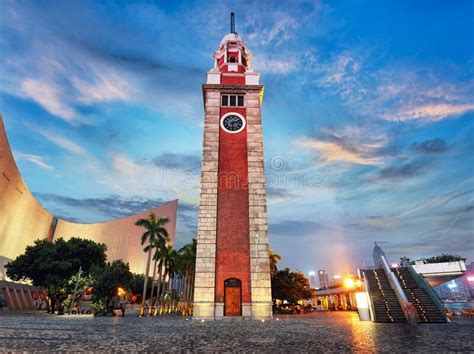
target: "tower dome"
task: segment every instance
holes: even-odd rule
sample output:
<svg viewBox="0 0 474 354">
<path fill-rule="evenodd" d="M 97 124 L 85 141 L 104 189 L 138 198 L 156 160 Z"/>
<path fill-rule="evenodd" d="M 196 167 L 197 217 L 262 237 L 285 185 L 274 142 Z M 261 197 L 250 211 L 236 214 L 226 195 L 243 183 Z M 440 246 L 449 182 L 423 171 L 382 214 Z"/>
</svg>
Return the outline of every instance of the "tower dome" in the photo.
<svg viewBox="0 0 474 354">
<path fill-rule="evenodd" d="M 239 34 L 235 33 L 230 33 L 226 35 L 225 35 L 221 41 L 220 44 L 220 48 L 229 42 L 235 42 L 235 44 L 243 46 L 244 44 L 244 42 L 242 38 Z"/>
</svg>

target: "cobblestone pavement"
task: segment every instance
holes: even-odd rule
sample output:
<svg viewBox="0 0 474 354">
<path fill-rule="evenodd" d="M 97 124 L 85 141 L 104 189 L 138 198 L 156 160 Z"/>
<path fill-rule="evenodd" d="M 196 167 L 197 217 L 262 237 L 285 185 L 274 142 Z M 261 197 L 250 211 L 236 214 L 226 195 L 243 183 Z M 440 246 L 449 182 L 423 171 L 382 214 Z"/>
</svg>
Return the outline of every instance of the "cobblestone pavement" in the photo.
<svg viewBox="0 0 474 354">
<path fill-rule="evenodd" d="M 282 316 L 270 321 L 229 320 L 200 322 L 175 316 L 142 318 L 130 315 L 125 317 L 82 317 L 54 316 L 41 313 L 24 314 L 0 313 L 0 351 L 199 351 L 310 352 L 330 351 L 425 352 L 435 353 L 451 351 L 461 352 L 474 351 L 474 321 L 463 321 L 445 324 L 411 326 L 404 324 L 376 324 L 369 322 L 360 322 L 356 313 L 323 313 L 293 316 Z"/>
</svg>

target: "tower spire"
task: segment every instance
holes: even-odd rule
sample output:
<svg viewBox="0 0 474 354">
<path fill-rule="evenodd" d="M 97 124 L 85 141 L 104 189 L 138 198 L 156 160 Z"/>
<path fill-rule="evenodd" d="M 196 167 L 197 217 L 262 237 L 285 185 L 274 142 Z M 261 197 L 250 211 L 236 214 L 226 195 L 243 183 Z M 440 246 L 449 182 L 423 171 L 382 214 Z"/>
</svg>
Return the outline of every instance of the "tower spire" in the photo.
<svg viewBox="0 0 474 354">
<path fill-rule="evenodd" d="M 231 11 L 230 18 L 230 33 L 236 33 L 235 30 L 235 14 L 232 12 Z"/>
</svg>

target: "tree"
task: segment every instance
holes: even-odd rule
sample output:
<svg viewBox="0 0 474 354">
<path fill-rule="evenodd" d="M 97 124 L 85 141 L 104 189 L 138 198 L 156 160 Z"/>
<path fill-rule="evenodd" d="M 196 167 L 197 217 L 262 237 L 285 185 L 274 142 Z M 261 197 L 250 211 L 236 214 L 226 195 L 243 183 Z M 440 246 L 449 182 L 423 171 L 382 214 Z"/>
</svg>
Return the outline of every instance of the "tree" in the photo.
<svg viewBox="0 0 474 354">
<path fill-rule="evenodd" d="M 296 304 L 300 300 L 311 298 L 310 284 L 308 279 L 300 271 L 293 272 L 288 268 L 277 271 L 273 277 L 271 282 L 272 286 L 272 294 L 273 300 L 285 300 L 291 304 Z"/>
<path fill-rule="evenodd" d="M 443 253 L 443 254 L 431 257 L 426 258 L 422 258 L 421 261 L 423 261 L 426 263 L 440 263 L 451 262 L 462 261 L 466 261 L 466 258 L 462 257 L 463 256 L 447 254 Z"/>
<path fill-rule="evenodd" d="M 94 268 L 93 273 L 93 302 L 96 303 L 102 302 L 106 307 L 110 301 L 117 295 L 117 289 L 120 287 L 124 289 L 131 289 L 133 275 L 130 271 L 129 264 L 125 263 L 121 260 L 114 260 L 112 263 L 108 262 L 105 266 Z"/>
<path fill-rule="evenodd" d="M 274 275 L 277 271 L 277 263 L 281 260 L 281 256 L 275 253 L 274 253 L 272 249 L 269 250 L 270 265 L 271 275 Z"/>
<path fill-rule="evenodd" d="M 95 243 L 94 241 L 76 238 L 72 238 L 67 241 L 61 238 L 52 242 L 43 239 L 35 241 L 34 245 L 28 246 L 23 254 L 19 256 L 13 261 L 6 265 L 7 272 L 7 276 L 16 281 L 31 281 L 33 285 L 43 287 L 47 290 L 48 302 L 48 311 L 54 313 L 56 309 L 56 305 L 60 306 L 61 302 L 66 299 L 67 295 L 73 291 L 73 282 L 70 278 L 78 273 L 80 267 L 82 267 L 83 275 L 85 277 L 89 276 L 92 268 L 96 266 L 103 266 L 106 259 L 106 245 Z"/>
<path fill-rule="evenodd" d="M 185 245 L 178 251 L 180 255 L 180 262 L 179 262 L 182 274 L 183 274 L 183 290 L 182 288 L 183 295 L 183 299 L 184 305 L 182 310 L 183 314 L 190 314 L 192 310 L 192 305 L 194 286 L 194 280 L 196 259 L 197 245 L 197 241 L 194 237 L 190 243 Z"/>
<path fill-rule="evenodd" d="M 144 227 L 147 231 L 142 234 L 141 240 L 141 244 L 144 245 L 148 240 L 148 245 L 144 248 L 144 252 L 148 252 L 147 258 L 145 279 L 144 280 L 143 292 L 142 301 L 140 312 L 140 316 L 144 316 L 144 310 L 146 298 L 148 282 L 150 266 L 152 246 L 153 239 L 163 238 L 167 240 L 169 239 L 168 232 L 164 226 L 169 222 L 169 218 L 163 218 L 157 219 L 155 214 L 152 211 L 147 219 L 140 219 L 135 222 L 135 225 Z"/>
</svg>

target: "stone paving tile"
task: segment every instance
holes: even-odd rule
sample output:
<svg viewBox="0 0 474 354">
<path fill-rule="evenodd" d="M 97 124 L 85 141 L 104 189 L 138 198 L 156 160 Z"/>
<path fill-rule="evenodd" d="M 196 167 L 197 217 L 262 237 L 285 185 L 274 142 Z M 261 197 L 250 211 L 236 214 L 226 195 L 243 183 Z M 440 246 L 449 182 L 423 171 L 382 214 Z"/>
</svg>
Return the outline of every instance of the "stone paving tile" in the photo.
<svg viewBox="0 0 474 354">
<path fill-rule="evenodd" d="M 124 317 L 83 317 L 53 316 L 40 313 L 21 314 L 0 313 L 0 351 L 145 351 L 159 351 L 163 352 L 184 351 L 216 352 L 229 351 L 274 352 L 398 352 L 424 352 L 428 353 L 451 352 L 474 352 L 474 321 L 458 322 L 447 324 L 426 324 L 415 326 L 404 324 L 377 324 L 370 322 L 360 322 L 355 313 L 324 313 L 295 316 L 282 316 L 270 321 L 210 321 L 202 322 L 175 316 L 140 318 L 131 315 Z"/>
</svg>

